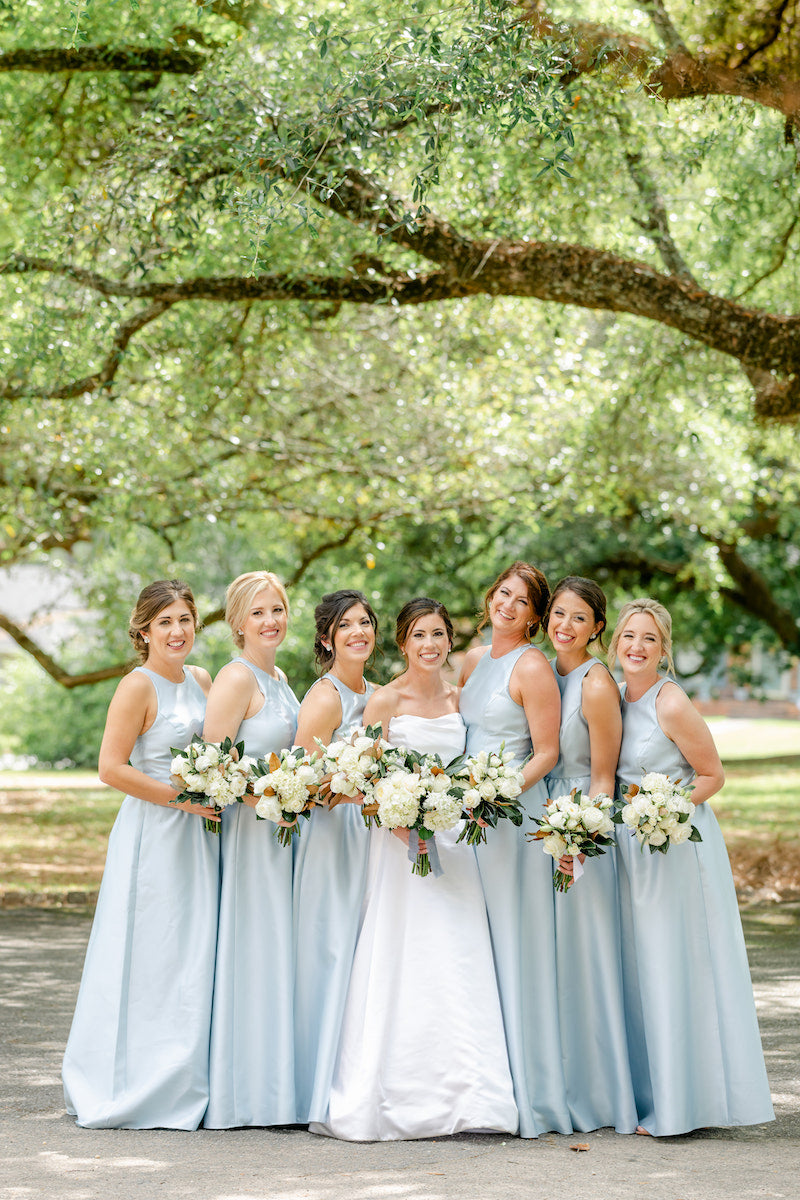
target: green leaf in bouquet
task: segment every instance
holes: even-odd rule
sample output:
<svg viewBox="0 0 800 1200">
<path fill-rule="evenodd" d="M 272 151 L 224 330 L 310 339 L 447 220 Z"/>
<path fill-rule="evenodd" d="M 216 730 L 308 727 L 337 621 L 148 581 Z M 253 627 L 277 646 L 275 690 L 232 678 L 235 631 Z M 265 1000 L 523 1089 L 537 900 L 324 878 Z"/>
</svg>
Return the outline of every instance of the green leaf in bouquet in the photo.
<svg viewBox="0 0 800 1200">
<path fill-rule="evenodd" d="M 696 826 L 693 827 L 688 839 L 691 842 L 701 842 L 703 839 L 699 830 Z"/>
</svg>

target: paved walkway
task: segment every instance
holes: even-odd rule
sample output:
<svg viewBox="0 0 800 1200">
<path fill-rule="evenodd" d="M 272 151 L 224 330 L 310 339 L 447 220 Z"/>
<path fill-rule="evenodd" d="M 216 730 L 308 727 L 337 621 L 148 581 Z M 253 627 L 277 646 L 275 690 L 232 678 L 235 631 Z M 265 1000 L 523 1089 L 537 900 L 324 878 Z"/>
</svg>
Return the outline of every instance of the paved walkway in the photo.
<svg viewBox="0 0 800 1200">
<path fill-rule="evenodd" d="M 707 1200 L 797 1197 L 800 1192 L 800 905 L 751 909 L 744 917 L 777 1119 L 774 1124 L 735 1130 L 706 1130 L 682 1138 L 658 1139 L 618 1135 L 609 1130 L 570 1137 L 548 1135 L 534 1142 L 505 1137 L 467 1135 L 415 1142 L 354 1145 L 313 1137 L 303 1130 L 171 1131 L 90 1131 L 78 1129 L 63 1110 L 59 1072 L 89 930 L 89 918 L 69 913 L 18 910 L 0 911 L 0 1118 L 0 1200 L 149 1200 L 154 1197 L 200 1200 L 444 1200 L 449 1197 L 488 1200 L 524 1197 L 528 1200 Z M 588 1153 L 569 1149 L 578 1142 L 589 1146 Z"/>
</svg>

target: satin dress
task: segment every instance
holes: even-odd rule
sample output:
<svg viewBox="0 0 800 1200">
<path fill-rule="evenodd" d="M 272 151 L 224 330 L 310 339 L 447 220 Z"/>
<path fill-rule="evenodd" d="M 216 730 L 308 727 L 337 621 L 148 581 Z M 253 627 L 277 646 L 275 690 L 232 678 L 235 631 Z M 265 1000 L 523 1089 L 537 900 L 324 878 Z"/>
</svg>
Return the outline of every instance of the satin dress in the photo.
<svg viewBox="0 0 800 1200">
<path fill-rule="evenodd" d="M 219 838 L 206 830 L 201 817 L 129 796 L 125 797 L 110 834 L 107 858 L 62 1071 L 66 1107 L 81 1126 L 92 1128 L 166 1128 L 192 1130 L 200 1125 L 209 1098 L 208 1058 L 218 907 Z M 203 727 L 206 697 L 189 669 L 180 683 L 173 683 L 145 667 L 135 668 L 151 680 L 157 697 L 157 714 L 152 726 L 135 740 L 130 764 L 152 778 L 168 783 L 173 748 L 184 748 Z"/>
<path fill-rule="evenodd" d="M 238 803 L 224 810 L 221 822 L 221 890 L 210 1048 L 210 1094 L 204 1125 L 213 1128 L 290 1124 L 295 1122 L 294 1076 L 292 906 L 292 850 L 277 841 L 274 822 L 258 819 L 253 808 Z M 234 742 L 244 741 L 245 753 L 257 759 L 293 745 L 299 704 L 287 681 L 268 674 L 245 659 L 237 658 L 254 676 L 265 703 L 255 715 L 242 721 Z"/>
<path fill-rule="evenodd" d="M 310 1126 L 312 1131 L 354 1141 L 426 1138 L 473 1130 L 516 1132 L 518 1119 L 506 1052 L 485 908 L 474 854 L 464 841 L 456 845 L 458 829 L 436 835 L 443 875 L 413 876 L 406 846 L 387 829 L 371 830 L 366 894 L 348 994 L 327 1120 Z M 388 738 L 392 743 L 439 754 L 445 764 L 458 755 L 464 747 L 464 726 L 457 712 L 431 719 L 406 714 L 390 720 Z"/>
<path fill-rule="evenodd" d="M 294 884 L 295 1036 L 295 1065 L 297 1121 L 304 1124 L 325 1119 L 341 1031 L 341 1025 L 357 938 L 367 873 L 369 834 L 358 805 L 344 802 L 331 809 L 316 807 L 295 846 Z M 346 739 L 362 724 L 363 712 L 375 686 L 367 682 L 363 693 L 356 693 L 331 674 L 324 676 L 338 690 L 343 716 L 330 741 Z"/>
<path fill-rule="evenodd" d="M 575 1131 L 587 1131 L 611 1125 L 620 1133 L 634 1133 L 638 1121 L 630 1070 L 624 1017 L 616 849 L 611 845 L 602 856 L 585 859 L 583 875 L 564 893 L 555 896 L 556 979 L 563 1062 L 571 1121 Z M 561 676 L 554 659 L 552 664 L 562 701 L 558 761 L 546 780 L 550 800 L 578 788 L 588 796 L 591 779 L 591 755 L 589 729 L 582 711 L 582 685 L 591 668 L 603 673 L 607 669 L 594 658 Z"/>
<path fill-rule="evenodd" d="M 706 801 L 695 808 L 694 821 L 704 840 L 674 846 L 664 855 L 643 850 L 622 825 L 617 831 L 626 1020 L 632 1073 L 640 1123 L 653 1135 L 675 1135 L 702 1127 L 756 1124 L 774 1119 L 736 895 L 724 841 L 712 806 Z M 623 701 L 623 738 L 618 770 L 618 785 L 640 783 L 644 772 L 661 772 L 688 785 L 694 776 L 691 766 L 659 726 L 655 699 L 666 681 L 663 677 L 636 702 Z"/>
<path fill-rule="evenodd" d="M 551 864 L 539 847 L 524 837 L 536 827 L 526 819 L 520 828 L 501 820 L 496 829 L 487 830 L 487 842 L 475 848 L 488 914 L 508 1051 L 522 1137 L 532 1138 L 548 1131 L 572 1132 L 561 1052 L 556 979 L 555 904 Z M 482 750 L 499 751 L 502 743 L 520 766 L 533 751 L 525 710 L 513 700 L 508 689 L 514 666 L 530 648 L 523 645 L 496 659 L 487 651 L 478 662 L 461 692 L 460 710 L 467 726 L 467 753 L 472 756 Z M 547 798 L 546 784 L 540 780 L 522 795 L 527 814 L 540 816 Z"/>
</svg>

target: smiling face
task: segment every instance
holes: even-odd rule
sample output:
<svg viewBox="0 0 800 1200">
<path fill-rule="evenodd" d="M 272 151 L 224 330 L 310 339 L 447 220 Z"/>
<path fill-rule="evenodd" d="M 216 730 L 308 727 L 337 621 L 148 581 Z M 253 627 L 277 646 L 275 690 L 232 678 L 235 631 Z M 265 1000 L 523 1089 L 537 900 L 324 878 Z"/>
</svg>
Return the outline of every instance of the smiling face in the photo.
<svg viewBox="0 0 800 1200">
<path fill-rule="evenodd" d="M 333 629 L 328 632 L 335 662 L 366 662 L 374 650 L 375 644 L 375 631 L 371 620 L 363 604 L 357 603 L 347 609 Z"/>
<path fill-rule="evenodd" d="M 182 666 L 194 644 L 195 636 L 195 617 L 185 601 L 178 599 L 159 611 L 147 627 L 142 632 L 148 650 L 146 662 L 151 669 L 168 673 Z"/>
<path fill-rule="evenodd" d="M 271 587 L 266 587 L 257 593 L 253 599 L 241 627 L 243 635 L 243 649 L 246 657 L 258 658 L 266 651 L 273 652 L 285 637 L 288 625 L 288 615 L 285 604 L 277 591 Z"/>
<path fill-rule="evenodd" d="M 534 619 L 534 615 L 525 581 L 519 575 L 510 575 L 499 583 L 490 599 L 488 607 L 489 617 L 493 630 L 521 639 L 527 639 L 531 623 Z"/>
<path fill-rule="evenodd" d="M 568 588 L 558 593 L 551 606 L 547 629 L 547 634 L 556 651 L 566 654 L 581 654 L 585 652 L 590 639 L 603 630 L 603 625 L 596 620 L 591 606 L 573 591 Z"/>
<path fill-rule="evenodd" d="M 651 678 L 655 681 L 663 651 L 662 637 L 651 613 L 635 612 L 628 618 L 619 634 L 616 650 L 617 656 L 622 667 L 626 680 L 647 680 Z"/>
<path fill-rule="evenodd" d="M 451 647 L 451 643 L 444 620 L 438 613 L 430 613 L 421 616 L 413 623 L 401 648 L 407 659 L 409 667 L 429 671 L 440 669 L 444 666 Z"/>
</svg>

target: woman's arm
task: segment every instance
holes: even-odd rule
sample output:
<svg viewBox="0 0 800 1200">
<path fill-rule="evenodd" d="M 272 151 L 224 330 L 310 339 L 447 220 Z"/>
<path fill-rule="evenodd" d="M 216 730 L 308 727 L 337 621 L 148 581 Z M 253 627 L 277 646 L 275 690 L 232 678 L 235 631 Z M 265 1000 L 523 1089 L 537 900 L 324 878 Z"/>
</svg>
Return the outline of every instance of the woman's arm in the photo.
<svg viewBox="0 0 800 1200">
<path fill-rule="evenodd" d="M 258 692 L 258 699 L 264 703 L 252 672 L 241 663 L 228 663 L 220 670 L 211 686 L 208 696 L 202 737 L 207 741 L 218 743 L 229 737 L 235 741 L 241 723 L 248 714 L 254 692 Z"/>
<path fill-rule="evenodd" d="M 696 806 L 701 804 L 719 791 L 724 783 L 724 771 L 709 728 L 688 697 L 678 685 L 668 681 L 661 689 L 656 699 L 656 712 L 659 723 L 664 733 L 672 740 L 695 771 L 695 778 L 691 797 Z"/>
<path fill-rule="evenodd" d="M 535 647 L 520 656 L 511 674 L 510 685 L 510 696 L 524 708 L 533 744 L 533 757 L 524 765 L 523 772 L 526 790 L 544 777 L 555 765 L 558 759 L 561 704 L 559 688 L 550 665 L 542 653 Z"/>
<path fill-rule="evenodd" d="M 589 798 L 602 793 L 613 797 L 622 735 L 622 722 L 619 690 L 614 680 L 601 663 L 587 672 L 582 684 L 582 710 L 588 726 L 590 741 L 591 774 Z"/>
<path fill-rule="evenodd" d="M 315 739 L 319 738 L 325 745 L 330 744 L 334 732 L 342 722 L 342 708 L 340 696 L 334 685 L 328 680 L 322 679 L 315 684 L 303 700 L 300 706 L 295 744 L 302 747 L 308 753 L 321 752 L 321 748 Z"/>
<path fill-rule="evenodd" d="M 151 726 L 157 714 L 157 700 L 153 683 L 143 674 L 135 671 L 121 680 L 110 703 L 98 761 L 98 774 L 103 782 L 126 794 L 163 807 L 174 807 L 186 812 L 206 817 L 210 814 L 208 808 L 184 802 L 176 806 L 170 803 L 178 793 L 170 784 L 156 780 L 130 765 L 129 760 L 137 737 Z"/>
</svg>

